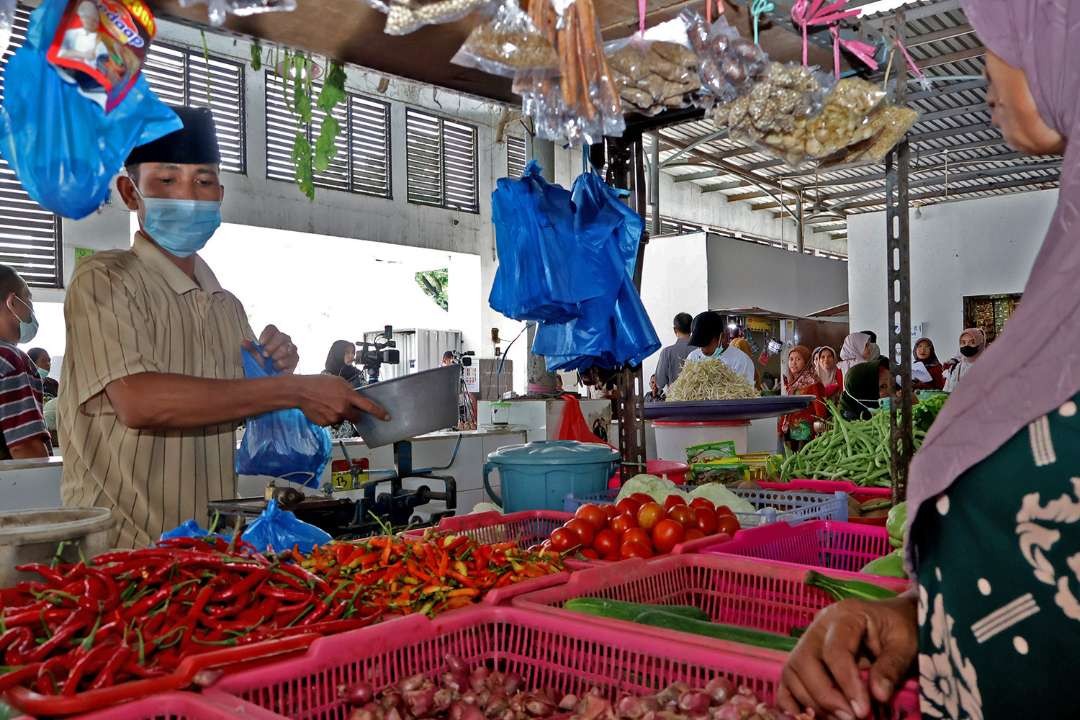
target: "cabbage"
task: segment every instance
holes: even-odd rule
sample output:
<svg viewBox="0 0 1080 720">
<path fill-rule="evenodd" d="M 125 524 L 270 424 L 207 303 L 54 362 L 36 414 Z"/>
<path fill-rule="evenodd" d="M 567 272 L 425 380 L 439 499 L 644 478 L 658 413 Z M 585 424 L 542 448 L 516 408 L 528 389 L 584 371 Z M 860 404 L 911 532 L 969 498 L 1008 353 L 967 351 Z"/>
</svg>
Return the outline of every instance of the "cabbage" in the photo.
<svg viewBox="0 0 1080 720">
<path fill-rule="evenodd" d="M 488 502 L 479 502 L 474 505 L 470 514 L 475 514 L 494 511 L 501 514 L 503 511 L 501 507 L 495 504 Z"/>
<path fill-rule="evenodd" d="M 885 556 L 877 559 L 871 562 L 862 568 L 861 573 L 877 575 L 889 577 L 902 578 L 907 577 L 903 564 L 902 550 L 897 549 Z"/>
<path fill-rule="evenodd" d="M 726 506 L 735 513 L 753 514 L 757 511 L 751 503 L 735 494 L 721 483 L 708 483 L 699 486 L 693 490 L 690 496 L 691 499 L 701 497 L 708 499 L 716 506 Z"/>
<path fill-rule="evenodd" d="M 629 496 L 636 493 L 643 493 L 650 496 L 653 500 L 662 505 L 665 503 L 666 498 L 672 495 L 677 495 L 689 501 L 689 496 L 681 490 L 672 482 L 653 475 L 645 474 L 640 474 L 631 478 L 624 483 L 615 499 L 616 503 Z"/>
<path fill-rule="evenodd" d="M 889 511 L 886 523 L 886 525 L 891 545 L 895 548 L 902 548 L 904 541 L 904 532 L 906 521 L 906 502 L 901 502 L 896 505 Z"/>
</svg>

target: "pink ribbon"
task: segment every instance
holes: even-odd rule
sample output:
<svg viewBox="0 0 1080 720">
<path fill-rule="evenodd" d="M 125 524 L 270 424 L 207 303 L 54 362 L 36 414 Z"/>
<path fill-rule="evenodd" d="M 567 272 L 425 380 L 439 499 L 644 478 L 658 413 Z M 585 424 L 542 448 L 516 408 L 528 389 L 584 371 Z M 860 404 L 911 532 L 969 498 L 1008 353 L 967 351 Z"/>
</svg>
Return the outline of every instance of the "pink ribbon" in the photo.
<svg viewBox="0 0 1080 720">
<path fill-rule="evenodd" d="M 829 26 L 836 25 L 841 21 L 848 18 L 857 16 L 861 13 L 861 9 L 846 9 L 847 0 L 837 0 L 826 5 L 824 0 L 796 0 L 792 5 L 791 16 L 794 23 L 802 29 L 802 62 L 805 67 L 808 63 L 808 27 L 813 26 Z M 838 34 L 834 34 L 834 56 L 837 68 L 839 64 L 838 55 L 839 51 Z"/>
<path fill-rule="evenodd" d="M 644 34 L 646 25 L 647 7 L 647 0 L 638 0 L 639 26 L 639 33 Z"/>
<path fill-rule="evenodd" d="M 857 58 L 874 72 L 879 66 L 874 56 L 876 51 L 875 47 L 864 42 L 852 39 L 845 39 L 839 36 L 839 25 L 831 25 L 829 30 L 833 40 L 834 74 L 836 78 L 840 79 L 840 52 L 842 48 Z"/>
<path fill-rule="evenodd" d="M 706 21 L 711 24 L 712 22 L 712 14 L 713 0 L 706 0 Z M 717 18 L 723 15 L 725 11 L 723 0 L 716 0 L 717 14 Z"/>
<path fill-rule="evenodd" d="M 921 80 L 925 81 L 926 77 L 923 71 L 918 66 L 898 36 L 895 40 L 896 45 L 902 54 L 913 75 L 914 75 Z"/>
</svg>

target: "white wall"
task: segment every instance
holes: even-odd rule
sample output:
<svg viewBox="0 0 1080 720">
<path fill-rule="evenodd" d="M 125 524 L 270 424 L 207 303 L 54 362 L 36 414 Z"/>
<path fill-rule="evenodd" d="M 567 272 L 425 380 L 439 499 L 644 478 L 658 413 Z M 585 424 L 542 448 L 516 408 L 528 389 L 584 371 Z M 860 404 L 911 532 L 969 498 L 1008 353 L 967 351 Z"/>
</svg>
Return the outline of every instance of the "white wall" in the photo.
<svg viewBox="0 0 1080 720">
<path fill-rule="evenodd" d="M 641 299 L 663 346 L 671 345 L 675 340 L 672 329 L 674 316 L 682 311 L 694 315 L 708 308 L 709 282 L 705 232 L 687 235 L 660 237 L 653 240 L 646 246 L 642 277 Z M 655 370 L 659 353 L 655 353 L 643 362 L 643 376 L 646 383 Z"/>
<path fill-rule="evenodd" d="M 912 213 L 910 226 L 911 306 L 913 326 L 924 323 L 924 333 L 933 339 L 940 358 L 957 352 L 958 338 L 963 328 L 963 300 L 964 296 L 1022 292 L 1058 199 L 1056 189 L 934 205 L 920 209 L 921 218 Z M 849 260 L 848 265 L 851 327 L 885 333 L 888 328 L 884 213 L 856 215 L 849 219 Z"/>
<path fill-rule="evenodd" d="M 806 316 L 816 311 L 846 302 L 848 298 L 846 262 L 817 257 L 768 246 L 711 234 L 708 239 L 709 307 L 716 309 L 747 307 L 758 307 L 796 316 Z"/>
</svg>

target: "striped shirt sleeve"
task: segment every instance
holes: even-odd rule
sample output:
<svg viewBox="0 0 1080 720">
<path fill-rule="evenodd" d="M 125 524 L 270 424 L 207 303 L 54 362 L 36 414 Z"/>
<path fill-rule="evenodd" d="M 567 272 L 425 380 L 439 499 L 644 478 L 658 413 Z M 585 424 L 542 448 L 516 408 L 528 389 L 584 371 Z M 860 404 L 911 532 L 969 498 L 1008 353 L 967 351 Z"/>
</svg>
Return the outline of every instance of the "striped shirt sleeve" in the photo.
<svg viewBox="0 0 1080 720">
<path fill-rule="evenodd" d="M 3 436 L 4 444 L 9 448 L 35 438 L 40 438 L 48 444 L 50 437 L 43 418 L 40 393 L 35 393 L 31 376 L 28 358 L 20 358 L 21 351 L 6 345 L 0 347 L 0 432 Z"/>
<path fill-rule="evenodd" d="M 69 349 L 78 348 L 80 358 L 72 365 L 77 378 L 77 405 L 82 406 L 105 390 L 111 382 L 136 374 L 161 371 L 161 367 L 152 354 L 153 325 L 137 299 L 128 292 L 121 277 L 104 267 L 94 266 L 81 269 L 72 280 L 65 297 L 65 314 L 68 334 L 67 345 Z"/>
</svg>

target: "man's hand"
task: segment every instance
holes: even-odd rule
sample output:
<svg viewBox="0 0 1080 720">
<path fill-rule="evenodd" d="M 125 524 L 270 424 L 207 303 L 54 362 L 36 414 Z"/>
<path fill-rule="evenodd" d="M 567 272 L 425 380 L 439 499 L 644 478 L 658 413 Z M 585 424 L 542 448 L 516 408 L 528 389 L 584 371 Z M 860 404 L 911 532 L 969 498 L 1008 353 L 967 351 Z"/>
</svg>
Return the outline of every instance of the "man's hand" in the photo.
<svg viewBox="0 0 1080 720">
<path fill-rule="evenodd" d="M 828 607 L 819 614 L 790 656 L 783 671 L 777 700 L 781 709 L 796 715 L 805 708 L 812 709 L 817 716 L 848 720 L 868 718 L 871 708 L 869 694 L 858 667 L 858 658 L 865 648 L 873 659 L 870 675 L 870 684 L 876 701 L 887 702 L 916 657 L 918 633 L 915 598 L 904 596 L 892 600 L 873 602 L 846 600 Z"/>
<path fill-rule="evenodd" d="M 296 376 L 295 380 L 299 398 L 299 407 L 308 419 L 321 426 L 335 425 L 345 419 L 354 420 L 362 413 L 367 413 L 385 421 L 390 419 L 389 414 L 382 408 L 366 398 L 355 390 L 341 377 L 325 375 Z"/>
<path fill-rule="evenodd" d="M 281 332 L 273 324 L 266 326 L 259 337 L 258 343 L 262 346 L 262 357 L 272 359 L 275 368 L 280 372 L 288 374 L 293 372 L 298 364 L 299 358 L 297 349 L 290 336 Z M 254 344 L 247 340 L 244 344 L 245 349 L 255 353 Z"/>
</svg>

